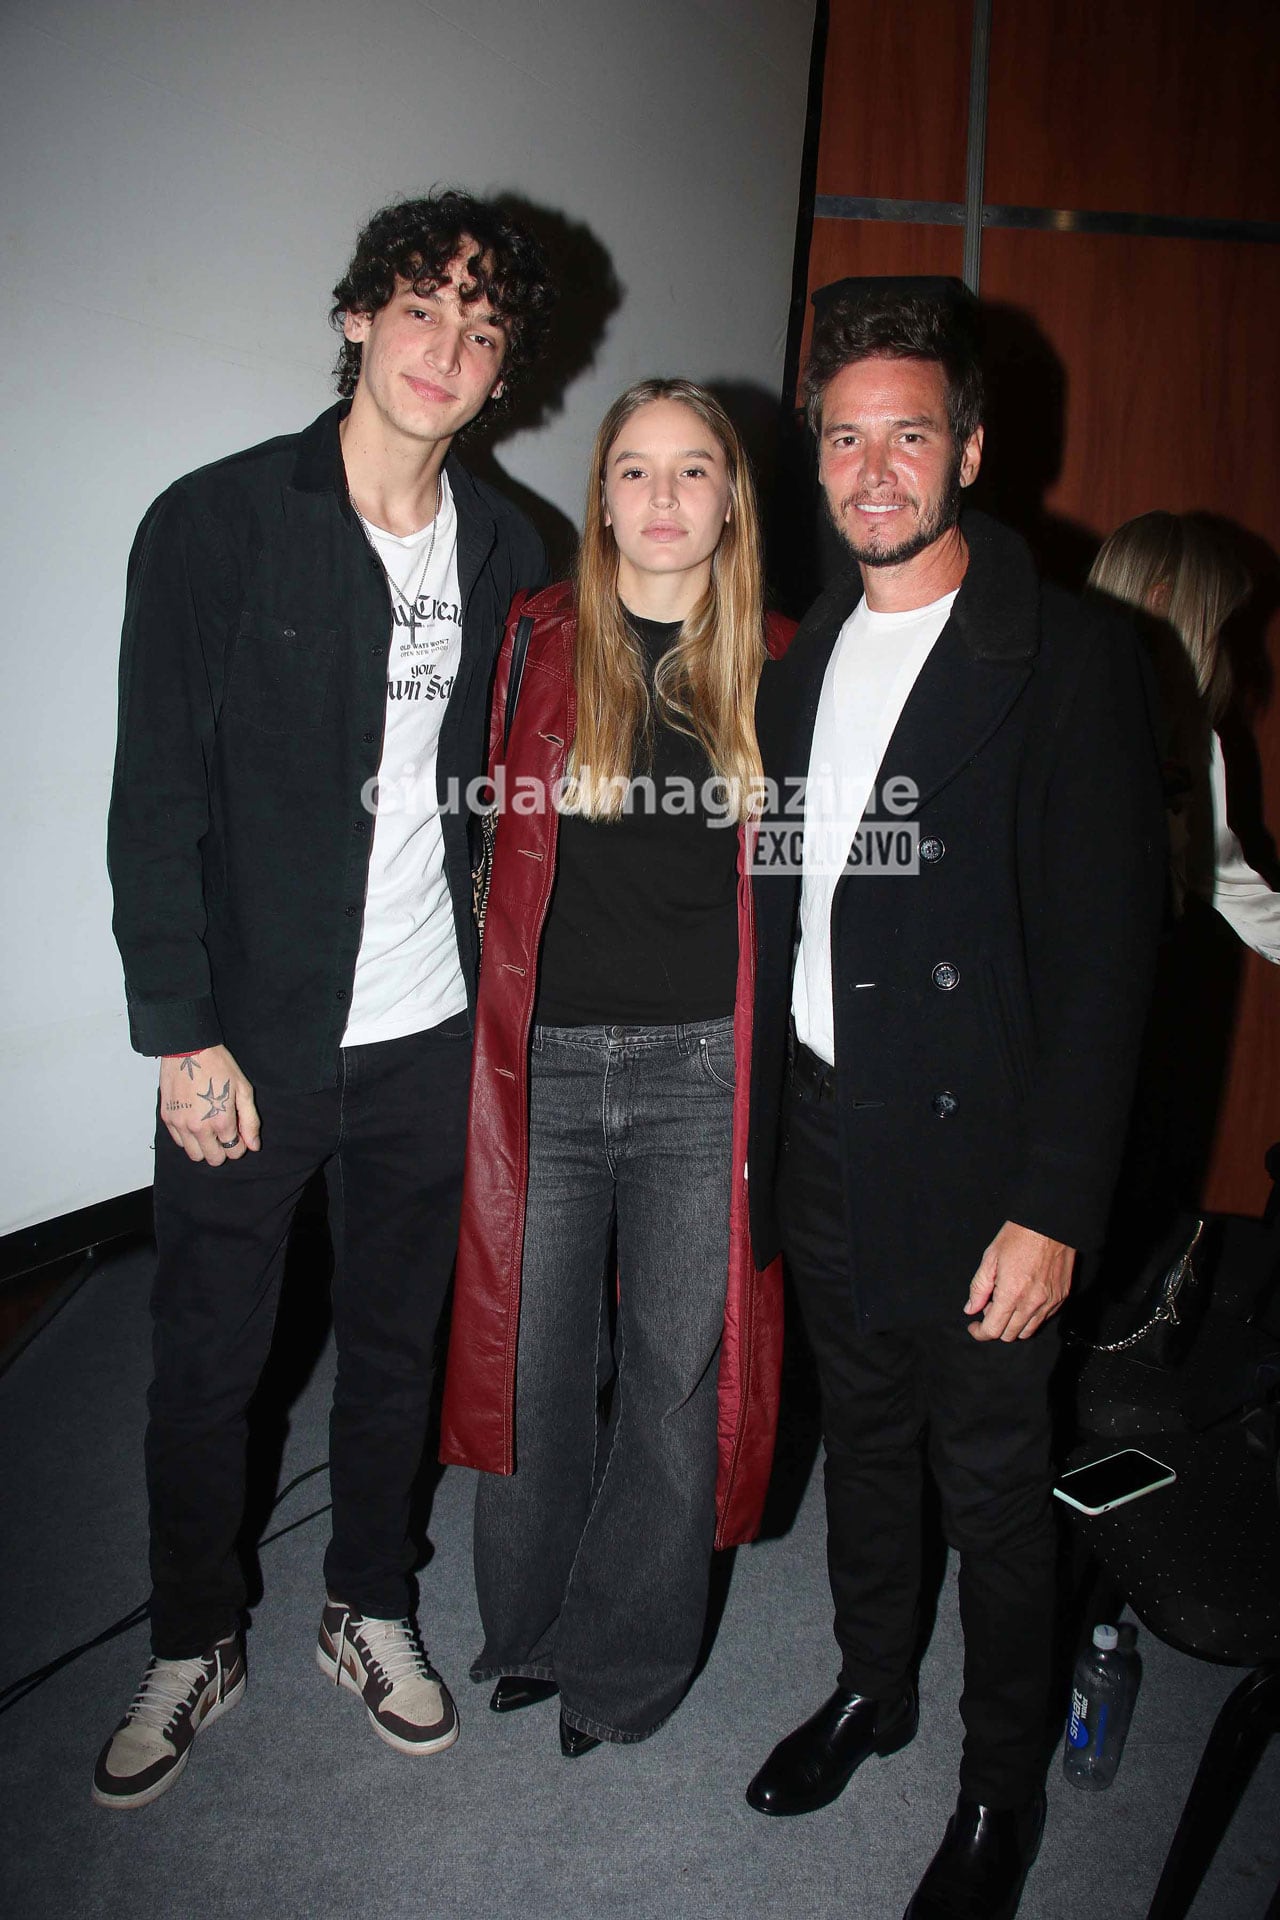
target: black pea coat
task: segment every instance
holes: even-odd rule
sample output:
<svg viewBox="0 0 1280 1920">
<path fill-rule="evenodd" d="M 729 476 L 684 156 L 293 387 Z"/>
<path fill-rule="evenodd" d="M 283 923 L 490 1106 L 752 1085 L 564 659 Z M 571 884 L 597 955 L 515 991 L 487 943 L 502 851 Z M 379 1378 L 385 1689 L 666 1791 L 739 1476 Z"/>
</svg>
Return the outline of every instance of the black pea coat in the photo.
<svg viewBox="0 0 1280 1920">
<path fill-rule="evenodd" d="M 971 558 L 951 614 L 908 699 L 881 764 L 879 785 L 898 775 L 915 781 L 921 854 L 916 872 L 845 871 L 834 893 L 831 927 L 837 1109 L 853 1307 L 863 1332 L 958 1317 L 983 1250 L 1008 1219 L 1082 1249 L 1100 1244 L 1123 1142 L 1162 913 L 1166 842 L 1146 669 L 1135 638 L 1123 619 L 1039 580 L 1026 544 L 1005 526 L 973 511 L 961 521 Z M 800 881 L 761 865 L 754 879 L 759 940 L 749 1168 L 753 1249 L 761 1265 L 781 1248 L 775 1193 Z M 805 775 L 824 672 L 840 629 L 862 594 L 855 576 L 816 601 L 784 658 L 765 667 L 756 709 L 765 774 L 774 785 L 764 828 L 791 826 L 788 783 Z"/>
</svg>

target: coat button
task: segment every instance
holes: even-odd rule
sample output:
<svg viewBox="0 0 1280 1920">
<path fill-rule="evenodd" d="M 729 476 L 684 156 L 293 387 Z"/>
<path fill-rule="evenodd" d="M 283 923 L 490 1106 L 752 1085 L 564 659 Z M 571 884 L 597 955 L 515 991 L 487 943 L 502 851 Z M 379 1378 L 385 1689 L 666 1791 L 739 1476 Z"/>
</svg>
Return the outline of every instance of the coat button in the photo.
<svg viewBox="0 0 1280 1920">
<path fill-rule="evenodd" d="M 365 731 L 362 735 L 362 741 L 366 744 L 373 744 L 376 735 L 371 731 Z"/>
<path fill-rule="evenodd" d="M 922 840 L 920 844 L 920 858 L 929 863 L 935 863 L 942 859 L 945 852 L 945 845 L 941 838 L 931 836 Z"/>
<path fill-rule="evenodd" d="M 934 1113 L 940 1118 L 950 1117 L 958 1110 L 958 1101 L 955 1095 L 949 1091 L 942 1091 L 934 1095 L 931 1103 Z"/>
<path fill-rule="evenodd" d="M 365 819 L 358 819 L 353 824 L 353 831 L 359 834 L 366 834 L 369 830 L 369 822 Z"/>
<path fill-rule="evenodd" d="M 336 1000 L 340 1003 L 345 1003 L 348 999 L 348 991 L 339 988 L 336 993 Z"/>
<path fill-rule="evenodd" d="M 960 977 L 959 970 L 954 964 L 947 962 L 939 962 L 934 966 L 931 977 L 934 985 L 941 991 L 948 992 L 952 990 L 958 985 Z"/>
</svg>

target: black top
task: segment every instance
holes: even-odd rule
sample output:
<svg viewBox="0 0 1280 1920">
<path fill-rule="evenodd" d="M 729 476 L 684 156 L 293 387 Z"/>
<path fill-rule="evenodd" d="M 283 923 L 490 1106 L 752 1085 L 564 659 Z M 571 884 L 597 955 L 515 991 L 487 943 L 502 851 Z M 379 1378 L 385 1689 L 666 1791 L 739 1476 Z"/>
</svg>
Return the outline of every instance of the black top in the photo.
<svg viewBox="0 0 1280 1920">
<path fill-rule="evenodd" d="M 344 402 L 303 431 L 233 456 L 176 482 L 147 512 L 130 558 L 121 661 L 120 723 L 108 841 L 117 938 L 124 965 L 133 1046 L 148 1055 L 227 1044 L 250 1079 L 306 1091 L 335 1083 L 361 935 L 373 826 L 363 795 L 380 762 L 393 617 L 388 582 L 349 500 L 339 437 Z M 473 997 L 476 959 L 468 816 L 450 797 L 483 770 L 488 694 L 507 609 L 515 592 L 545 583 L 545 559 L 534 529 L 504 497 L 475 479 L 450 455 L 445 463 L 457 511 L 459 581 L 463 606 L 461 662 L 440 732 L 437 772 L 448 882 L 463 973 Z"/>
<path fill-rule="evenodd" d="M 606 1024 L 662 1025 L 721 1017 L 733 1013 L 737 970 L 737 833 L 735 823 L 708 809 L 703 789 L 712 772 L 703 748 L 693 738 L 661 722 L 654 713 L 652 764 L 646 768 L 641 748 L 636 772 L 652 776 L 654 805 L 646 787 L 634 779 L 622 818 L 603 823 L 564 813 L 559 824 L 557 873 L 542 942 L 536 1020 L 562 1026 Z M 681 626 L 628 616 L 648 655 L 650 688 L 655 665 L 676 641 Z"/>
</svg>

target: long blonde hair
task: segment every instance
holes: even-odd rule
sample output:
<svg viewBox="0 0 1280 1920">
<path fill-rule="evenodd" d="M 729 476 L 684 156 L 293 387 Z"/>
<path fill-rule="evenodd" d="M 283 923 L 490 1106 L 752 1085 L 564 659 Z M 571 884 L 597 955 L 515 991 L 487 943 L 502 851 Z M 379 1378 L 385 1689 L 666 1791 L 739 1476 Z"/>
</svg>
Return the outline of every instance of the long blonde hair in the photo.
<svg viewBox="0 0 1280 1920">
<path fill-rule="evenodd" d="M 1194 515 L 1152 510 L 1123 524 L 1105 541 L 1089 574 L 1089 586 L 1163 619 L 1177 633 L 1192 668 L 1210 726 L 1219 723 L 1231 694 L 1230 666 L 1220 640 L 1222 626 L 1247 598 L 1252 585 L 1244 564 L 1211 527 Z M 1152 596 L 1161 588 L 1167 596 L 1157 605 Z"/>
<path fill-rule="evenodd" d="M 762 552 L 755 490 L 745 450 L 731 421 L 711 394 L 688 380 L 651 378 L 633 385 L 614 402 L 602 420 L 594 445 L 575 580 L 577 726 L 568 766 L 566 805 L 593 820 L 619 819 L 642 743 L 651 742 L 655 716 L 700 742 L 716 775 L 728 783 L 732 817 L 745 818 L 763 775 L 754 727 L 754 698 L 765 655 Z M 640 408 L 663 399 L 688 407 L 717 438 L 725 457 L 730 503 L 729 518 L 714 552 L 708 591 L 683 623 L 678 640 L 658 664 L 651 702 L 643 648 L 627 624 L 618 592 L 619 553 L 612 530 L 605 522 L 604 487 L 608 455 L 626 421 Z"/>
</svg>

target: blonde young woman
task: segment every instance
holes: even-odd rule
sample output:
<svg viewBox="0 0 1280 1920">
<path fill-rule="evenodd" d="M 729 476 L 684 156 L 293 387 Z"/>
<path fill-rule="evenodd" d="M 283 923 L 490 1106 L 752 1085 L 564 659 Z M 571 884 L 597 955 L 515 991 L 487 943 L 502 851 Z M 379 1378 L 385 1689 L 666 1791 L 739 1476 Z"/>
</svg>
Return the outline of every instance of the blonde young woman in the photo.
<svg viewBox="0 0 1280 1920">
<path fill-rule="evenodd" d="M 1230 666 L 1221 642 L 1223 625 L 1247 600 L 1252 584 L 1243 563 L 1215 531 L 1196 515 L 1151 511 L 1122 524 L 1105 542 L 1089 575 L 1089 587 L 1152 615 L 1152 652 L 1164 708 L 1162 752 L 1166 774 L 1174 897 L 1179 910 L 1190 892 L 1214 907 L 1243 942 L 1271 962 L 1280 962 L 1280 897 L 1249 864 L 1228 821 L 1225 761 L 1217 729 L 1231 697 Z"/>
<path fill-rule="evenodd" d="M 506 1711 L 561 1693 L 560 1749 L 573 1758 L 605 1741 L 643 1740 L 671 1713 L 689 1683 L 704 1628 L 711 1549 L 753 1537 L 772 1456 L 781 1340 L 779 1273 L 753 1269 L 747 1227 L 745 1169 L 754 929 L 743 861 L 752 790 L 760 775 L 752 708 L 765 651 L 781 652 L 791 628 L 763 614 L 759 534 L 750 472 L 734 427 L 710 394 L 684 380 L 647 380 L 626 391 L 608 411 L 595 442 L 577 579 L 514 605 L 497 674 L 491 742 L 495 773 L 510 715 L 478 1004 L 466 1180 L 442 1434 L 443 1458 L 480 1467 L 474 1560 L 485 1642 L 471 1676 L 498 1681 L 491 1706 Z M 613 1394 L 607 1425 L 598 1408 L 612 1330 Z M 512 672 L 522 620 L 531 622 L 523 668 Z"/>
</svg>

